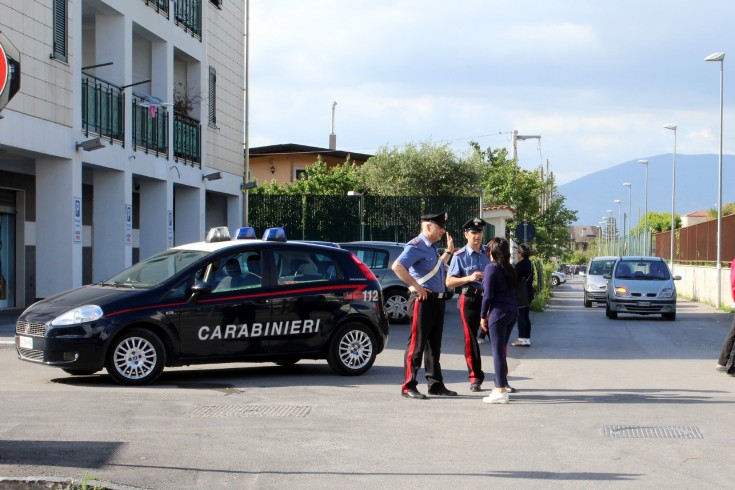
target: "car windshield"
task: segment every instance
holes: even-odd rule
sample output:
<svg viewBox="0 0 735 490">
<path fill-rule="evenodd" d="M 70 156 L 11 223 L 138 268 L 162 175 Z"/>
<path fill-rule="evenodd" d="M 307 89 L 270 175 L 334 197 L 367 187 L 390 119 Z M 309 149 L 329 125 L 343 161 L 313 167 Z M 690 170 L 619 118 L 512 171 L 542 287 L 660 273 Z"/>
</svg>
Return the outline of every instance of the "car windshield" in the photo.
<svg viewBox="0 0 735 490">
<path fill-rule="evenodd" d="M 614 264 L 615 260 L 594 260 L 591 264 L 588 273 L 590 275 L 602 275 L 610 272 Z"/>
<path fill-rule="evenodd" d="M 132 266 L 107 280 L 100 283 L 100 285 L 143 289 L 154 288 L 181 270 L 209 254 L 209 252 L 201 251 L 169 250 L 153 256 Z"/>
<path fill-rule="evenodd" d="M 624 261 L 620 262 L 615 271 L 615 277 L 621 279 L 646 280 L 669 280 L 670 276 L 668 268 L 664 262 L 660 261 L 655 261 L 641 260 L 639 261 Z"/>
</svg>

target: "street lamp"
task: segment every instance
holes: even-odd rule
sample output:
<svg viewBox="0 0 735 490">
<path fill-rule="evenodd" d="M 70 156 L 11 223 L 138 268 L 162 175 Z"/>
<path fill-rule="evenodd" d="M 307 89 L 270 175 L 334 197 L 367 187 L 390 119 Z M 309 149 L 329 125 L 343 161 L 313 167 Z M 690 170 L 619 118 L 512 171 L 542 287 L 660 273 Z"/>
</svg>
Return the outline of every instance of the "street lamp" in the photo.
<svg viewBox="0 0 735 490">
<path fill-rule="evenodd" d="M 604 220 L 597 223 L 601 226 L 598 227 L 598 236 L 599 234 L 598 243 L 598 255 L 603 255 L 602 248 L 602 225 L 604 224 Z"/>
<path fill-rule="evenodd" d="M 620 248 L 620 241 L 617 236 L 617 232 L 619 225 L 620 221 L 621 209 L 621 201 L 620 199 L 616 199 L 612 201 L 618 205 L 618 220 L 616 224 L 615 231 L 616 243 L 617 255 L 622 256 L 622 252 Z"/>
<path fill-rule="evenodd" d="M 608 255 L 611 255 L 613 253 L 614 247 L 612 239 L 613 220 L 612 213 L 612 209 L 609 209 L 605 211 L 608 213 L 607 221 L 608 225 L 607 224 L 608 236 Z"/>
<path fill-rule="evenodd" d="M 721 305 L 721 246 L 722 238 L 721 234 L 722 204 L 722 181 L 723 127 L 723 93 L 724 71 L 724 63 L 725 53 L 713 53 L 706 57 L 704 61 L 718 61 L 721 63 L 720 78 L 720 142 L 718 168 L 718 193 L 717 216 L 717 293 L 716 306 L 718 309 Z"/>
<path fill-rule="evenodd" d="M 674 147 L 672 171 L 672 199 L 671 214 L 670 259 L 670 266 L 673 275 L 674 265 L 674 253 L 675 239 L 674 235 L 675 231 L 675 194 L 676 172 L 676 139 L 677 125 L 671 124 L 667 124 L 662 127 L 666 129 L 672 130 L 674 134 Z"/>
<path fill-rule="evenodd" d="M 628 187 L 629 199 L 629 208 L 627 229 L 628 229 L 626 237 L 626 242 L 627 254 L 630 255 L 630 236 L 631 222 L 632 214 L 631 216 L 632 208 L 632 183 L 626 182 L 621 185 Z"/>
<path fill-rule="evenodd" d="M 645 203 L 644 226 L 644 248 L 646 252 L 645 254 L 646 256 L 650 254 L 650 249 L 648 246 L 648 238 L 647 234 L 648 230 L 647 221 L 647 213 L 648 215 L 647 206 L 647 200 L 648 178 L 648 159 L 642 159 L 637 162 L 646 166 L 646 170 L 645 179 L 645 189 L 644 193 L 645 197 L 644 199 Z"/>
</svg>

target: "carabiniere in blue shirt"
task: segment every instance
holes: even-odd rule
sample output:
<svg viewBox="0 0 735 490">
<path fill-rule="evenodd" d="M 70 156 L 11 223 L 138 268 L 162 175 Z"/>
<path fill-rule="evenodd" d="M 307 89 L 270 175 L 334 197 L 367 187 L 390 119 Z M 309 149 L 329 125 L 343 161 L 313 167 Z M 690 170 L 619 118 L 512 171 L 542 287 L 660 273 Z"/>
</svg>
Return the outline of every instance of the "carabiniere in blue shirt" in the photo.
<svg viewBox="0 0 735 490">
<path fill-rule="evenodd" d="M 421 234 L 409 242 L 396 260 L 400 264 L 405 267 L 413 278 L 418 280 L 433 270 L 436 265 L 437 261 L 441 261 L 438 251 L 438 244 L 430 242 L 427 237 Z M 445 266 L 441 263 L 436 274 L 421 286 L 433 292 L 443 293 L 446 289 L 445 284 Z"/>
<path fill-rule="evenodd" d="M 448 276 L 463 277 L 469 276 L 476 271 L 484 272 L 486 266 L 490 264 L 490 260 L 487 255 L 485 245 L 481 245 L 480 252 L 475 252 L 469 243 L 455 253 L 448 270 Z M 483 289 L 481 281 L 473 281 L 467 285 L 479 290 Z"/>
</svg>

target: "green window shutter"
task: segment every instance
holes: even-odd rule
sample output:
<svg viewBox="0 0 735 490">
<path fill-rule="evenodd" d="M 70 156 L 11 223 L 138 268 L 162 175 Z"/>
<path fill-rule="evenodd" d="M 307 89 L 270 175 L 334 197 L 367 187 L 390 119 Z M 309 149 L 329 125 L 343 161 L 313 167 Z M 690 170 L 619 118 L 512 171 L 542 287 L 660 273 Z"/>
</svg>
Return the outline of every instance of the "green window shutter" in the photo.
<svg viewBox="0 0 735 490">
<path fill-rule="evenodd" d="M 63 61 L 67 61 L 67 0 L 54 0 L 53 5 L 53 57 Z"/>
<path fill-rule="evenodd" d="M 214 68 L 210 66 L 209 71 L 209 81 L 208 85 L 209 93 L 209 115 L 208 119 L 210 125 L 216 125 L 216 72 Z"/>
</svg>

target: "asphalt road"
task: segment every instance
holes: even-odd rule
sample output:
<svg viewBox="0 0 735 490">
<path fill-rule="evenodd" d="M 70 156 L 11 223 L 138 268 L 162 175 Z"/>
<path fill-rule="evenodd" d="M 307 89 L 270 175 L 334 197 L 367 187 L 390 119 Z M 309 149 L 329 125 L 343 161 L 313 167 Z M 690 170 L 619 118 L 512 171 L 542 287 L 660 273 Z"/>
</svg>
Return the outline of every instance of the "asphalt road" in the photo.
<svg viewBox="0 0 735 490">
<path fill-rule="evenodd" d="M 407 325 L 392 326 L 389 346 L 366 375 L 352 378 L 335 376 L 324 362 L 303 362 L 288 370 L 269 364 L 214 365 L 166 370 L 156 385 L 139 388 L 119 387 L 105 375 L 72 378 L 61 371 L 18 361 L 11 343 L 0 343 L 0 477 L 82 478 L 84 474 L 121 486 L 156 489 L 205 488 L 489 488 L 725 488 L 731 484 L 735 461 L 730 449 L 735 438 L 735 378 L 714 371 L 717 355 L 733 316 L 704 305 L 680 300 L 677 321 L 621 315 L 619 320 L 606 320 L 603 307 L 583 308 L 580 278 L 558 287 L 547 312 L 534 314 L 531 348 L 510 347 L 510 383 L 520 390 L 507 405 L 485 405 L 480 399 L 488 393 L 470 393 L 455 299 L 448 303 L 442 360 L 446 384 L 461 394 L 457 398 L 405 399 L 400 396 L 403 348 L 407 337 Z M 489 344 L 482 344 L 485 371 L 492 374 Z M 0 328 L 0 341 L 10 341 L 12 333 Z"/>
</svg>

